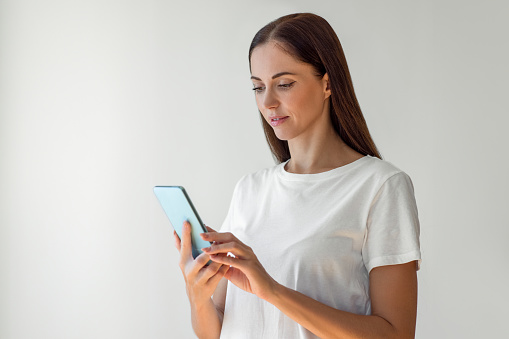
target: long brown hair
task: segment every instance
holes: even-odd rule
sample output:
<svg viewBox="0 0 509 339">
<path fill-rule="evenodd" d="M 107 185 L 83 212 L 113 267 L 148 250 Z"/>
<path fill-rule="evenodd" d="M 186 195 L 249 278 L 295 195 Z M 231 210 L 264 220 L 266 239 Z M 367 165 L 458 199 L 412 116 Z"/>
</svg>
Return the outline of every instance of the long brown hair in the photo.
<svg viewBox="0 0 509 339">
<path fill-rule="evenodd" d="M 272 41 L 276 41 L 283 44 L 296 59 L 312 65 L 319 76 L 323 77 L 326 72 L 329 77 L 331 92 L 330 116 L 334 129 L 345 143 L 354 150 L 364 155 L 369 155 L 383 159 L 372 139 L 355 94 L 351 78 L 344 53 L 339 40 L 333 29 L 326 20 L 319 16 L 311 13 L 297 13 L 281 17 L 271 22 L 258 31 L 252 41 L 249 50 L 249 65 L 251 70 L 251 54 L 256 46 Z M 260 112 L 262 122 L 265 135 L 272 153 L 280 163 L 290 159 L 290 153 L 287 141 L 278 139 L 272 128 L 265 120 Z"/>
</svg>

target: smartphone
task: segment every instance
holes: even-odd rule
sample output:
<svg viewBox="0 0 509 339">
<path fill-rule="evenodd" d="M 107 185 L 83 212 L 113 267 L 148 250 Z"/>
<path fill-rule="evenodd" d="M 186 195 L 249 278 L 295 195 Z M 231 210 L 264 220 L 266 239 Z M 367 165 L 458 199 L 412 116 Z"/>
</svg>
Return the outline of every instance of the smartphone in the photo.
<svg viewBox="0 0 509 339">
<path fill-rule="evenodd" d="M 191 225 L 191 234 L 192 252 L 193 258 L 195 258 L 202 253 L 201 248 L 208 247 L 211 243 L 202 239 L 199 234 L 208 231 L 201 220 L 184 187 L 180 186 L 154 186 L 154 192 L 167 216 L 180 239 L 182 239 L 182 229 L 184 221 L 188 221 Z"/>
</svg>

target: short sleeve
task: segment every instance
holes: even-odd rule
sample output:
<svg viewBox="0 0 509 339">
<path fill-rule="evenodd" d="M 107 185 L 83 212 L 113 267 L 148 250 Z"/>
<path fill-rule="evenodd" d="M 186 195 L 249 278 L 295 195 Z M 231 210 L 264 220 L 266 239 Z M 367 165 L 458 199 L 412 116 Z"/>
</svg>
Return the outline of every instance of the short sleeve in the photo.
<svg viewBox="0 0 509 339">
<path fill-rule="evenodd" d="M 234 223 L 234 212 L 236 204 L 236 198 L 240 180 L 236 183 L 236 185 L 233 192 L 230 204 L 229 209 L 220 229 L 220 232 L 231 232 L 233 221 Z"/>
<path fill-rule="evenodd" d="M 421 260 L 420 243 L 419 239 L 420 233 L 420 228 L 413 184 L 409 176 L 403 172 L 398 172 L 387 179 L 380 188 L 372 201 L 368 215 L 366 233 L 362 251 L 363 260 L 368 272 L 379 266 L 401 264 L 417 260 L 419 269 Z"/>
</svg>

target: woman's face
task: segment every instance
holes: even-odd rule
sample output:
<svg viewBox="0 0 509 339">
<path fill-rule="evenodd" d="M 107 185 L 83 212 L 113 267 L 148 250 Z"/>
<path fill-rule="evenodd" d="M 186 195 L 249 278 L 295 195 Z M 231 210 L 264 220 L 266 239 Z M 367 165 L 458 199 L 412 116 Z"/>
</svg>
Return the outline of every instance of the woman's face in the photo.
<svg viewBox="0 0 509 339">
<path fill-rule="evenodd" d="M 269 42 L 256 47 L 251 54 L 251 71 L 257 105 L 264 118 L 272 127 L 277 137 L 281 140 L 288 140 L 298 137 L 305 138 L 321 131 L 323 127 L 330 123 L 329 112 L 329 102 L 330 90 L 328 86 L 328 74 L 323 77 L 317 76 L 313 67 L 309 64 L 301 62 L 283 50 L 278 42 L 270 41 Z"/>
</svg>

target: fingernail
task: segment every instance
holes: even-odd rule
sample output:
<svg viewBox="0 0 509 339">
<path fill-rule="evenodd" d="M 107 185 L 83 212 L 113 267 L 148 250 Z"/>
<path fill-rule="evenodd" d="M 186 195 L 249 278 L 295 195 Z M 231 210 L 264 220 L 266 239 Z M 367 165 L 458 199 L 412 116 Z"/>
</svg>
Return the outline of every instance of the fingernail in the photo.
<svg viewBox="0 0 509 339">
<path fill-rule="evenodd" d="M 200 236 L 201 234 L 202 238 L 204 238 L 208 237 L 208 234 L 206 233 L 201 233 Z"/>
<path fill-rule="evenodd" d="M 210 247 L 204 247 L 206 248 L 202 248 L 202 251 L 206 252 L 210 250 Z"/>
</svg>

